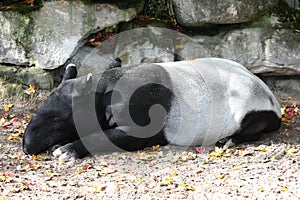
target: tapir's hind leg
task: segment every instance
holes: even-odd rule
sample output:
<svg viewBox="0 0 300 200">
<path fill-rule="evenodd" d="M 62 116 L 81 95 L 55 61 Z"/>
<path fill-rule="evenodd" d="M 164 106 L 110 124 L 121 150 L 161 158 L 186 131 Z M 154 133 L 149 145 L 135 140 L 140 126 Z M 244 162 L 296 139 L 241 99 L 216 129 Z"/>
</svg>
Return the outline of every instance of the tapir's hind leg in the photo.
<svg viewBox="0 0 300 200">
<path fill-rule="evenodd" d="M 262 133 L 271 132 L 277 130 L 280 126 L 281 120 L 274 112 L 270 111 L 259 111 L 257 112 L 252 112 L 247 114 L 243 120 L 239 131 L 230 137 L 232 142 L 236 144 L 238 144 L 244 142 L 256 141 L 264 134 Z"/>
</svg>

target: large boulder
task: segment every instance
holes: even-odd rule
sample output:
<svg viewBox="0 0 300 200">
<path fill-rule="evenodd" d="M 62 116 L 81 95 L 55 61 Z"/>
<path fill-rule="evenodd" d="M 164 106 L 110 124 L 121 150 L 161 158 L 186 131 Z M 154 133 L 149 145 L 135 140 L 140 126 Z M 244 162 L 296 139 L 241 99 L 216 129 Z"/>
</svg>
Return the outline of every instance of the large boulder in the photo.
<svg viewBox="0 0 300 200">
<path fill-rule="evenodd" d="M 181 48 L 177 50 L 178 59 L 184 59 L 192 57 L 220 57 L 236 61 L 242 64 L 255 73 L 273 75 L 300 75 L 300 40 L 299 33 L 293 30 L 287 29 L 275 29 L 271 27 L 258 27 L 254 28 L 248 28 L 225 31 L 219 34 L 212 36 L 208 36 L 200 35 L 189 38 Z"/>
<path fill-rule="evenodd" d="M 135 20 L 127 24 L 123 24 L 121 27 L 121 33 L 118 34 L 116 38 L 116 45 L 114 53 L 114 57 L 120 59 L 122 67 L 127 66 L 137 65 L 143 63 L 153 63 L 170 62 L 174 61 L 175 44 L 176 32 L 170 29 L 170 25 L 163 22 L 154 20 L 152 21 L 141 21 Z"/>
<path fill-rule="evenodd" d="M 188 27 L 196 27 L 205 23 L 214 24 L 230 24 L 246 22 L 250 21 L 254 19 L 258 18 L 274 7 L 278 2 L 278 0 L 239 0 L 191 0 L 187 1 L 183 0 L 172 0 L 175 15 L 178 22 L 182 25 Z"/>
<path fill-rule="evenodd" d="M 33 65 L 45 69 L 54 69 L 64 64 L 69 57 L 81 46 L 80 41 L 90 34 L 123 21 L 130 21 L 140 12 L 143 7 L 144 1 L 134 1 L 133 5 L 121 9 L 114 5 L 99 3 L 84 4 L 81 0 L 70 1 L 59 0 L 57 1 L 45 1 L 44 5 L 40 10 L 24 15 L 17 12 L 10 11 L 0 12 L 0 62 L 19 65 Z"/>
</svg>

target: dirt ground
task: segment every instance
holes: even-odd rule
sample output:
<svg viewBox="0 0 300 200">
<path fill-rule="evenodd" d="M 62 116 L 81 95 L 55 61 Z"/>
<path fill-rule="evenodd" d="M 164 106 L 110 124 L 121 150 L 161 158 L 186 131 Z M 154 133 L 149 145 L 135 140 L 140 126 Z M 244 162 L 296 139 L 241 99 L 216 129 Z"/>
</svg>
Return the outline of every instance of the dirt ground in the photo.
<svg viewBox="0 0 300 200">
<path fill-rule="evenodd" d="M 0 114 L 0 199 L 147 199 L 281 199 L 300 200 L 300 116 L 299 103 L 287 97 L 281 99 L 282 108 L 284 113 L 282 128 L 277 132 L 263 136 L 261 140 L 252 143 L 240 145 L 229 149 L 223 148 L 216 148 L 211 151 L 200 147 L 192 148 L 182 148 L 174 146 L 158 147 L 149 148 L 143 151 L 135 152 L 103 154 L 82 159 L 61 162 L 52 156 L 50 152 L 37 156 L 25 155 L 22 151 L 22 134 L 30 117 L 44 96 L 35 94 L 35 101 L 26 100 L 20 101 L 13 99 L 2 102 Z M 35 92 L 32 88 L 26 90 L 29 95 Z"/>
</svg>

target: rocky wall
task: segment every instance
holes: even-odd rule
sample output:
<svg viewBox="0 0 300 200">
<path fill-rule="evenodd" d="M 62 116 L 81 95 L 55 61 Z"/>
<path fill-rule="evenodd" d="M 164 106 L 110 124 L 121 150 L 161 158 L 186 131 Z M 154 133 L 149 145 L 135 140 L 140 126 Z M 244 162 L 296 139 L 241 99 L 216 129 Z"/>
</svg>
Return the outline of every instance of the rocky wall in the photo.
<svg viewBox="0 0 300 200">
<path fill-rule="evenodd" d="M 58 0 L 54 1 L 45 1 L 40 9 L 25 14 L 14 11 L 0 11 L 0 54 L 1 74 L 14 73 L 26 84 L 35 84 L 44 89 L 53 88 L 55 80 L 53 77 L 60 77 L 63 67 L 69 62 L 75 62 L 80 68 L 80 74 L 83 75 L 89 72 L 98 72 L 109 67 L 134 65 L 142 63 L 175 61 L 200 57 L 220 57 L 233 60 L 241 63 L 254 73 L 281 76 L 300 75 L 300 34 L 299 13 L 297 9 L 299 2 L 294 3 L 288 0 L 249 1 L 243 0 L 215 0 L 211 1 L 197 0 L 186 1 L 178 0 L 133 0 L 120 4 L 113 0 L 101 1 Z M 159 10 L 169 13 L 170 18 L 166 20 L 154 19 L 149 16 L 140 16 L 141 13 L 155 13 L 154 11 L 148 12 L 142 12 L 143 8 L 152 6 L 144 6 L 152 2 L 170 7 Z M 90 46 L 85 45 L 90 41 L 94 41 L 98 31 L 115 26 L 118 34 L 111 37 L 105 42 L 101 41 Z M 163 14 L 154 16 L 167 16 Z"/>
</svg>

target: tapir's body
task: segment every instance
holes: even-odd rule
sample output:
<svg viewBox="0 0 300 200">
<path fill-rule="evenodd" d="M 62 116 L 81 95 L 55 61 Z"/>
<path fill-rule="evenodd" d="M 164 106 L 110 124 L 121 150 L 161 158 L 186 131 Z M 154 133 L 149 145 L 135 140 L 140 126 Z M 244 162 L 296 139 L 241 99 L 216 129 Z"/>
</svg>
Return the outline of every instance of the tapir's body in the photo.
<svg viewBox="0 0 300 200">
<path fill-rule="evenodd" d="M 118 68 L 106 71 L 100 76 L 90 75 L 75 79 L 77 72 L 74 66 L 67 68 L 62 83 L 54 93 L 46 100 L 28 126 L 24 136 L 24 151 L 30 154 L 37 154 L 49 147 L 59 143 L 69 143 L 55 151 L 54 155 L 82 157 L 88 153 L 116 150 L 138 150 L 148 146 L 172 144 L 185 146 L 206 145 L 211 145 L 223 138 L 231 136 L 233 143 L 256 140 L 265 132 L 273 131 L 279 128 L 281 116 L 280 107 L 275 97 L 265 84 L 241 65 L 228 60 L 213 58 L 205 58 L 191 61 L 186 61 L 156 64 L 148 64 L 134 67 Z"/>
</svg>

